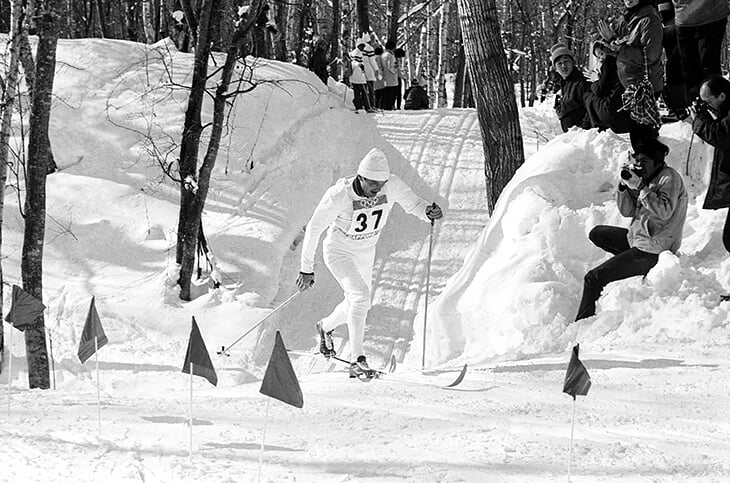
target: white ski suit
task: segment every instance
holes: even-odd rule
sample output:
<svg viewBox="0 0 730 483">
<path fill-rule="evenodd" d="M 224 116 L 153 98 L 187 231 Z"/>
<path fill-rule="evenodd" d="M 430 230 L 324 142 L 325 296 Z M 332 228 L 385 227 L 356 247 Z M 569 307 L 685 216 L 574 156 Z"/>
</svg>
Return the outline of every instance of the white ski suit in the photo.
<svg viewBox="0 0 730 483">
<path fill-rule="evenodd" d="M 425 221 L 430 222 L 426 214 L 427 202 L 419 197 L 399 178 L 391 173 L 389 180 L 375 198 L 362 197 L 356 194 L 353 187 L 354 177 L 339 179 L 324 195 L 307 226 L 302 246 L 301 261 L 301 273 L 313 273 L 314 259 L 321 233 L 328 229 L 323 245 L 324 262 L 344 291 L 344 300 L 322 322 L 322 329 L 329 331 L 344 323 L 348 324 L 352 360 L 363 354 L 363 342 L 366 317 L 371 304 L 372 271 L 377 241 L 394 204 L 399 203 L 405 211 Z"/>
</svg>

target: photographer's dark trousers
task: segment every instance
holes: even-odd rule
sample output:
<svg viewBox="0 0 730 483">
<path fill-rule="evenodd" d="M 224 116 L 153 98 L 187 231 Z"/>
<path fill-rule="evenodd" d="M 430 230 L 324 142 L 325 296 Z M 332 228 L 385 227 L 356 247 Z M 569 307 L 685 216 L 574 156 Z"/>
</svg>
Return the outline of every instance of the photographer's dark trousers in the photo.
<svg viewBox="0 0 730 483">
<path fill-rule="evenodd" d="M 611 226 L 600 225 L 593 228 L 590 233 L 588 238 L 597 246 L 615 256 L 591 270 L 585 275 L 583 293 L 575 321 L 595 315 L 595 304 L 601 294 L 603 288 L 611 282 L 639 275 L 646 275 L 649 271 L 658 262 L 658 254 L 649 253 L 629 246 L 627 238 L 628 229 Z"/>
</svg>

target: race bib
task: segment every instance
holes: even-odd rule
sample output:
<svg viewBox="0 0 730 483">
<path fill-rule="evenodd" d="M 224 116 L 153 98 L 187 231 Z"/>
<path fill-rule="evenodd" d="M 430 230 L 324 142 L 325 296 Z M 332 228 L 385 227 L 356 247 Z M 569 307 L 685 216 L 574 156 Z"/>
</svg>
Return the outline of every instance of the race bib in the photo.
<svg viewBox="0 0 730 483">
<path fill-rule="evenodd" d="M 387 196 L 383 194 L 372 198 L 353 200 L 353 213 L 351 225 L 346 233 L 348 237 L 355 239 L 365 239 L 376 235 L 384 224 L 387 216 L 388 203 Z"/>
</svg>

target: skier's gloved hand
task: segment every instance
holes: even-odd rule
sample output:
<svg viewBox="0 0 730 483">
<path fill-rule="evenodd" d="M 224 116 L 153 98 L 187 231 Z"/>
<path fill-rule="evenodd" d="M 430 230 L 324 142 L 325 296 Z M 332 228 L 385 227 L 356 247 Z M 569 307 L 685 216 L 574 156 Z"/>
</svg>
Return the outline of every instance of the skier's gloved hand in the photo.
<svg viewBox="0 0 730 483">
<path fill-rule="evenodd" d="M 437 220 L 442 218 L 443 214 L 442 209 L 435 203 L 433 203 L 426 208 L 426 216 L 431 220 Z"/>
<path fill-rule="evenodd" d="M 302 292 L 314 285 L 314 273 L 308 273 L 300 272 L 297 278 L 296 283 L 298 290 Z"/>
</svg>

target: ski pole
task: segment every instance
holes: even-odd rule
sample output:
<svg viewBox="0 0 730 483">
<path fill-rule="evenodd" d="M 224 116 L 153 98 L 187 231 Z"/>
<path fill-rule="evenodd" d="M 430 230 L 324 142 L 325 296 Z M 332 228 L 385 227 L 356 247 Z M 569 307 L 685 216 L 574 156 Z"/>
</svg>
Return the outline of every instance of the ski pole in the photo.
<svg viewBox="0 0 730 483">
<path fill-rule="evenodd" d="M 424 317 L 423 328 L 423 338 L 422 361 L 422 372 L 425 368 L 426 339 L 427 325 L 427 319 L 428 301 L 430 281 L 431 262 L 433 242 L 434 226 L 435 219 L 431 219 L 429 242 L 429 246 L 427 266 L 427 272 L 425 292 Z M 432 208 L 436 207 L 436 203 L 432 203 Z"/>
<path fill-rule="evenodd" d="M 221 346 L 217 353 L 219 355 L 224 355 L 228 357 L 230 356 L 229 350 L 233 347 L 239 342 L 247 335 L 255 329 L 261 325 L 269 318 L 286 305 L 298 295 L 302 292 L 297 291 L 286 300 L 274 309 L 262 319 L 257 323 L 249 329 L 242 335 L 232 343 L 228 346 Z"/>
<path fill-rule="evenodd" d="M 690 156 L 693 142 L 695 135 L 695 133 L 693 129 L 690 141 L 687 155 L 686 164 L 685 175 L 689 177 L 690 160 Z"/>
</svg>

